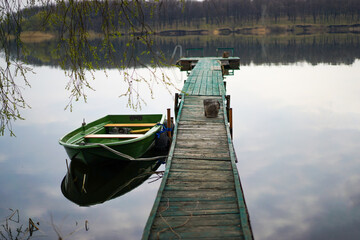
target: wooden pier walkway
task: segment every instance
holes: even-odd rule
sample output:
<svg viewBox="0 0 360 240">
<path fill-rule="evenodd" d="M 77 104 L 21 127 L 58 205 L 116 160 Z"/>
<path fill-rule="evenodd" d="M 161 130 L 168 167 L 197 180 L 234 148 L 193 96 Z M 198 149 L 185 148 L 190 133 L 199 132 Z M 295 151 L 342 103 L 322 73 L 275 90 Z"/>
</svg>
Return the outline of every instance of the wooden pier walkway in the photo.
<svg viewBox="0 0 360 240">
<path fill-rule="evenodd" d="M 172 143 L 163 179 L 143 234 L 143 239 L 253 239 L 249 218 L 239 177 L 235 162 L 236 158 L 231 138 L 226 109 L 225 87 L 224 89 L 221 61 L 215 58 L 202 58 L 196 60 L 196 64 L 184 85 Z M 206 118 L 204 114 L 203 99 L 217 99 L 220 103 L 220 110 L 217 118 Z"/>
</svg>

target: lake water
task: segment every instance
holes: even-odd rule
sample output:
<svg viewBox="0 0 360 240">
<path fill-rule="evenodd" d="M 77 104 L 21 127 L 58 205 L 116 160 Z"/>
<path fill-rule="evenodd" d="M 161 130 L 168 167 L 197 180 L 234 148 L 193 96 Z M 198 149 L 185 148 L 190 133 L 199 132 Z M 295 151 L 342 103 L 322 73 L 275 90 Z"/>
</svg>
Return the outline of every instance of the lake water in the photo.
<svg viewBox="0 0 360 240">
<path fill-rule="evenodd" d="M 238 161 L 237 165 L 245 194 L 255 239 L 360 239 L 360 233 L 360 138 L 360 59 L 345 64 L 309 63 L 302 60 L 288 64 L 276 63 L 247 64 L 227 78 L 227 92 L 231 97 L 234 119 L 234 143 Z M 5 218 L 13 213 L 10 209 L 19 211 L 20 223 L 9 222 L 14 229 L 21 224 L 27 226 L 29 218 L 38 223 L 39 230 L 33 234 L 41 239 L 56 239 L 58 232 L 63 238 L 74 239 L 140 239 L 161 181 L 145 183 L 127 194 L 99 205 L 88 207 L 79 207 L 65 198 L 61 193 L 60 184 L 66 172 L 66 153 L 57 140 L 71 130 L 81 125 L 83 118 L 89 122 L 108 114 L 129 113 L 165 113 L 167 108 L 173 108 L 173 94 L 178 91 L 174 88 L 169 91 L 160 84 L 153 83 L 154 100 L 150 96 L 146 85 L 133 86 L 142 93 L 147 104 L 137 111 L 126 107 L 127 99 L 118 97 L 124 90 L 117 70 L 109 70 L 107 79 L 101 71 L 96 73 L 96 80 L 91 82 L 96 91 L 88 91 L 88 103 L 75 102 L 73 112 L 64 111 L 69 94 L 65 89 L 66 78 L 61 70 L 46 66 L 36 66 L 33 70 L 37 73 L 28 77 L 32 87 L 23 89 L 24 96 L 33 109 L 22 111 L 26 121 L 18 121 L 12 124 L 17 137 L 0 136 L 0 220 L 3 225 Z M 179 89 L 187 75 L 176 69 L 163 69 Z M 89 230 L 85 231 L 85 221 L 88 221 Z"/>
</svg>

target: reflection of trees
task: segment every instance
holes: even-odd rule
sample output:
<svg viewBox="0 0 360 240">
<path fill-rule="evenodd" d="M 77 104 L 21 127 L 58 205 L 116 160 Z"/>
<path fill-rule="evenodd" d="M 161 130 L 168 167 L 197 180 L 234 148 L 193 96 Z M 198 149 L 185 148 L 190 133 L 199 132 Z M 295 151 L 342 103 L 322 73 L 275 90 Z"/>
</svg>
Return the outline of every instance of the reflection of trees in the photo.
<svg viewBox="0 0 360 240">
<path fill-rule="evenodd" d="M 175 46 L 179 43 L 184 48 L 202 47 L 206 56 L 217 56 L 216 48 L 225 47 L 234 47 L 234 55 L 240 57 L 242 65 L 247 65 L 251 63 L 258 64 L 287 64 L 299 62 L 307 62 L 315 65 L 320 63 L 337 64 L 352 64 L 356 58 L 360 58 L 360 36 L 352 34 L 329 34 L 331 35 L 309 36 L 303 36 L 284 38 L 271 38 L 228 36 L 227 37 L 221 36 L 209 39 L 205 36 L 188 37 L 163 37 L 155 38 L 154 44 L 160 46 L 167 59 L 170 59 Z M 59 59 L 62 56 L 47 54 L 53 50 L 56 46 L 56 42 L 48 42 L 27 44 L 27 48 L 30 53 L 27 60 L 33 65 L 38 65 L 59 66 Z M 127 39 L 113 41 L 113 45 L 115 49 L 122 49 L 126 45 Z M 110 64 L 105 61 L 98 61 L 100 68 L 111 68 L 115 66 Z M 151 64 L 151 58 L 145 54 L 142 58 L 143 64 Z M 136 45 L 137 55 L 146 49 L 143 45 Z M 116 64 L 122 62 L 122 55 L 118 55 L 113 59 Z M 92 43 L 94 46 L 100 44 L 101 40 L 94 40 Z M 101 53 L 99 53 L 100 59 L 103 59 Z M 138 67 L 134 63 L 132 67 Z"/>
<path fill-rule="evenodd" d="M 337 64 L 352 64 L 356 59 L 360 58 L 360 36 L 352 35 L 347 35 L 341 36 L 321 36 L 307 37 L 295 39 L 290 39 L 283 41 L 274 39 L 265 43 L 257 40 L 239 46 L 243 54 L 240 54 L 242 60 L 242 64 L 249 64 L 252 62 L 255 64 L 287 64 L 299 62 L 307 62 L 315 65 L 320 63 Z"/>
</svg>

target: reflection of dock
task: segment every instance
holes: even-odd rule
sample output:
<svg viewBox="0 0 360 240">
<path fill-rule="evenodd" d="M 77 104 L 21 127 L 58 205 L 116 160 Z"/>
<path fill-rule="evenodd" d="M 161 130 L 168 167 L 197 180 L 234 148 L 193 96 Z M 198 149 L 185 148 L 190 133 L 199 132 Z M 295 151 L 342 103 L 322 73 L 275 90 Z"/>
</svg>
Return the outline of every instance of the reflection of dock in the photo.
<svg viewBox="0 0 360 240">
<path fill-rule="evenodd" d="M 178 110 L 173 140 L 164 176 L 153 207 L 146 225 L 143 235 L 143 239 L 170 239 L 174 238 L 189 239 L 218 239 L 222 238 L 233 239 L 253 239 L 248 213 L 236 165 L 236 157 L 233 146 L 228 119 L 229 99 L 225 97 L 225 89 L 223 81 L 224 66 L 238 68 L 238 64 L 233 65 L 228 62 L 229 58 L 196 58 L 196 60 L 182 59 L 178 63 L 184 63 L 193 67 L 184 70 L 192 70 L 184 85 Z M 218 116 L 214 118 L 208 118 L 204 116 L 203 100 L 210 98 L 220 102 L 220 110 Z M 239 58 L 230 58 L 236 60 L 239 64 Z"/>
</svg>

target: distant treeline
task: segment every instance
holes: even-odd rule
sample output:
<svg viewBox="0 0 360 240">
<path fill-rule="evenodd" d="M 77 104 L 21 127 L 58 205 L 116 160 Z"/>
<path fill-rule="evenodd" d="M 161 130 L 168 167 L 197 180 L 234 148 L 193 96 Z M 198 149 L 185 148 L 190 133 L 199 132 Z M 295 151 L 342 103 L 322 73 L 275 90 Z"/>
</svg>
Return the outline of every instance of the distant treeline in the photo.
<svg viewBox="0 0 360 240">
<path fill-rule="evenodd" d="M 277 23 L 286 21 L 291 23 L 336 24 L 355 23 L 360 21 L 360 0 L 215 0 L 193 1 L 165 0 L 155 1 L 129 1 L 125 7 L 135 13 L 133 16 L 122 16 L 121 7 L 116 17 L 112 16 L 106 19 L 106 8 L 119 7 L 119 1 L 109 1 L 103 5 L 97 3 L 96 7 L 93 12 L 89 13 L 85 16 L 81 16 L 81 19 L 72 19 L 80 16 L 67 16 L 65 12 L 57 12 L 55 15 L 53 9 L 58 9 L 53 4 L 45 7 L 33 7 L 22 11 L 23 18 L 22 31 L 60 31 L 62 26 L 62 21 L 80 21 L 87 25 L 87 28 L 96 32 L 101 32 L 104 27 L 103 21 L 109 20 L 109 29 L 113 31 L 123 31 L 132 26 L 127 25 L 128 18 L 138 18 L 142 21 L 132 21 L 136 24 L 149 24 L 154 30 L 171 29 L 194 28 L 203 29 L 211 25 L 220 26 L 227 26 L 233 28 L 248 24 Z M 42 24 L 43 19 L 48 20 L 46 25 Z M 62 20 L 59 16 L 65 16 Z M 140 6 L 141 12 L 137 10 Z"/>
<path fill-rule="evenodd" d="M 195 1 L 187 1 L 183 7 L 177 0 L 164 0 L 162 6 L 152 20 L 154 25 L 174 25 L 178 26 L 182 24 L 191 25 L 196 21 L 200 27 L 200 23 L 213 24 L 243 24 L 248 22 L 255 23 L 260 23 L 270 20 L 277 23 L 281 18 L 294 23 L 299 21 L 303 22 L 322 23 L 336 23 L 340 21 L 356 22 L 360 20 L 360 0 L 205 0 L 201 2 Z"/>
</svg>

